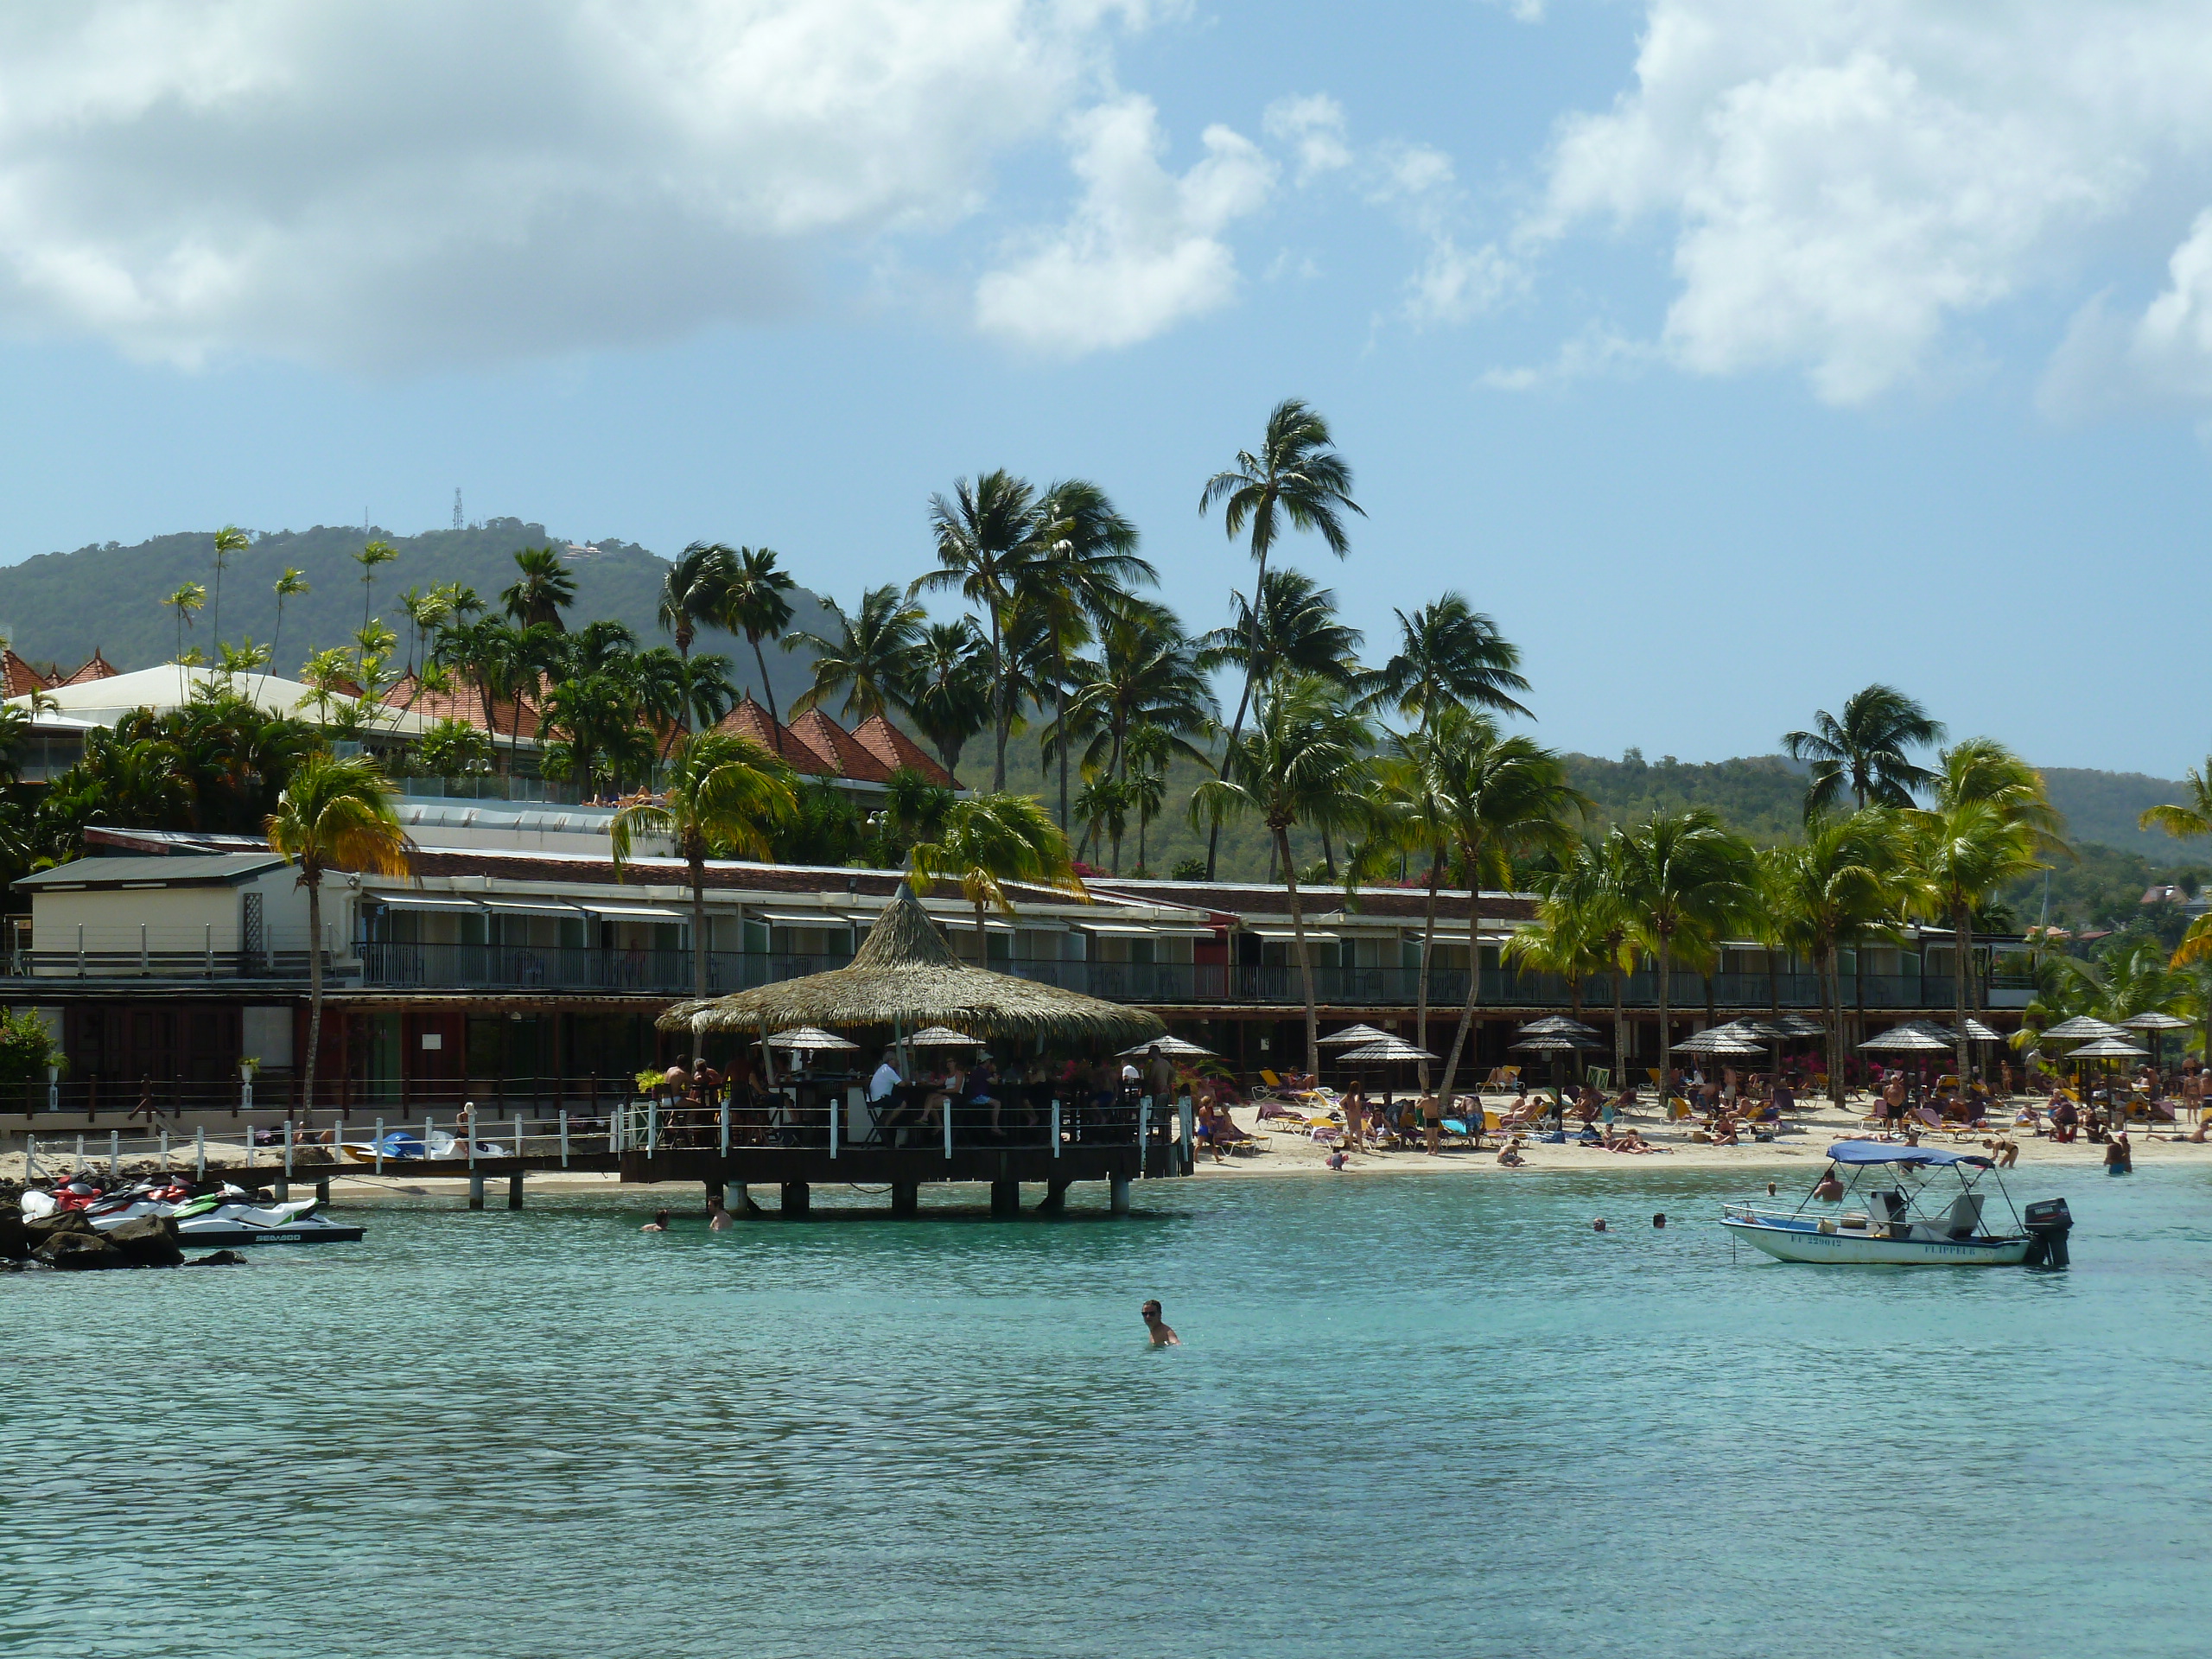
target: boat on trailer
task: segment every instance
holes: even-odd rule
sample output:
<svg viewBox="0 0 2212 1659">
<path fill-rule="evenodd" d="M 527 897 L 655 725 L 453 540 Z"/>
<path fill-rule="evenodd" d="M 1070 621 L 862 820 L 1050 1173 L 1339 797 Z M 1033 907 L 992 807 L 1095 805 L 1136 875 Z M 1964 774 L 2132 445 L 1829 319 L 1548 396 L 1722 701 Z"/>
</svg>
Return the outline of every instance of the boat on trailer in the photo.
<svg viewBox="0 0 2212 1659">
<path fill-rule="evenodd" d="M 2024 1217 L 2015 1209 L 1991 1158 L 1932 1147 L 1847 1140 L 1828 1147 L 1829 1166 L 1794 1211 L 1746 1204 L 1725 1205 L 1720 1224 L 1732 1236 L 1782 1261 L 1833 1264 L 2066 1267 L 2071 1220 L 2063 1198 L 2031 1203 Z M 2002 1202 L 2010 1230 L 1994 1230 L 1988 1200 L 1993 1194 Z"/>
</svg>

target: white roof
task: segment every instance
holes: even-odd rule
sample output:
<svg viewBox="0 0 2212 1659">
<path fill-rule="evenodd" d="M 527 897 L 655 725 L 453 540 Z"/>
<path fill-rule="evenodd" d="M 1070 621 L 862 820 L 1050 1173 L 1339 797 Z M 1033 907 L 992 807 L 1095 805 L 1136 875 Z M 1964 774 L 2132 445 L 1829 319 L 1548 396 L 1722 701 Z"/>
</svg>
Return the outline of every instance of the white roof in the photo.
<svg viewBox="0 0 2212 1659">
<path fill-rule="evenodd" d="M 314 689 L 299 681 L 260 674 L 225 674 L 216 669 L 169 664 L 54 688 L 40 695 L 60 715 L 75 721 L 89 721 L 111 728 L 133 709 L 150 709 L 160 714 L 188 704 L 194 690 L 203 684 L 227 684 L 270 713 L 315 719 Z M 416 715 L 389 708 L 383 710 L 377 724 L 385 729 L 412 734 L 426 731 L 432 723 Z M 32 700 L 29 695 L 7 700 L 11 705 L 29 710 Z"/>
</svg>

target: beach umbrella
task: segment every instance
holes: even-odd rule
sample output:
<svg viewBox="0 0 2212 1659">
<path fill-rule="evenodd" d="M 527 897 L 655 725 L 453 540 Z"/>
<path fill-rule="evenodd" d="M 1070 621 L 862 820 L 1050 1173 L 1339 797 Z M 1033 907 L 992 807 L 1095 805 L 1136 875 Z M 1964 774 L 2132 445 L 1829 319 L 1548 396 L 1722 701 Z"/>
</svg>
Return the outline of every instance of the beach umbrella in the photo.
<svg viewBox="0 0 2212 1659">
<path fill-rule="evenodd" d="M 938 1026 L 931 1026 L 903 1039 L 905 1046 L 918 1047 L 942 1047 L 982 1046 L 981 1039 Z"/>
<path fill-rule="evenodd" d="M 1209 1058 L 1214 1056 L 1214 1052 L 1171 1034 L 1165 1034 L 1120 1052 L 1122 1058 L 1144 1055 L 1155 1046 L 1165 1056 L 1179 1058 Z"/>
<path fill-rule="evenodd" d="M 1386 1040 L 1395 1040 L 1390 1034 L 1370 1025 L 1354 1024 L 1318 1039 L 1319 1046 L 1362 1046 Z"/>
<path fill-rule="evenodd" d="M 1594 1027 L 1565 1016 L 1553 1015 L 1530 1022 L 1520 1027 L 1519 1034 L 1522 1036 L 1539 1035 L 1563 1035 L 1595 1040 L 1599 1035 Z"/>
<path fill-rule="evenodd" d="M 1549 1031 L 1518 1037 L 1508 1048 L 1535 1053 L 1548 1053 L 1552 1058 L 1553 1072 L 1551 1084 L 1555 1102 L 1563 1117 L 1563 1096 L 1559 1072 L 1560 1058 L 1567 1053 L 1575 1053 L 1593 1045 L 1565 1032 Z"/>
<path fill-rule="evenodd" d="M 1827 1029 L 1819 1021 L 1802 1014 L 1792 1012 L 1784 1014 L 1774 1023 L 1792 1038 L 1809 1038 L 1827 1035 Z"/>
<path fill-rule="evenodd" d="M 1374 1063 L 1435 1062 L 1440 1058 L 1393 1035 L 1383 1033 L 1379 1039 L 1346 1051 L 1338 1056 L 1340 1063 L 1363 1067 Z M 1392 1096 L 1386 1078 L 1386 1104 L 1391 1101 Z"/>
<path fill-rule="evenodd" d="M 1697 1054 L 1742 1056 L 1764 1053 L 1765 1046 L 1755 1039 L 1724 1027 L 1713 1027 L 1694 1034 L 1672 1045 L 1674 1052 Z"/>
<path fill-rule="evenodd" d="M 2077 1089 L 2080 1085 L 2079 1063 L 2091 1059 L 2096 1059 L 2101 1075 L 2106 1060 L 2147 1057 L 2149 1051 L 2130 1041 L 2122 1034 L 2084 1042 L 2073 1050 L 2069 1057 L 2077 1065 Z"/>
<path fill-rule="evenodd" d="M 857 1045 L 817 1027 L 801 1027 L 776 1033 L 765 1039 L 768 1045 L 779 1049 L 806 1052 L 824 1051 L 856 1051 Z"/>
<path fill-rule="evenodd" d="M 2049 1028 L 2041 1034 L 2044 1038 L 2069 1042 L 2110 1038 L 2125 1039 L 2126 1033 L 2122 1027 L 2085 1015 L 2073 1018 Z"/>
<path fill-rule="evenodd" d="M 1937 1052 L 1948 1051 L 1952 1046 L 1923 1024 L 1913 1022 L 1897 1026 L 1866 1040 L 1858 1046 L 1862 1049 L 1893 1052 Z"/>
<path fill-rule="evenodd" d="M 2120 1022 L 2124 1027 L 2148 1034 L 2152 1046 L 2154 1069 L 2163 1071 L 2163 1033 L 2167 1031 L 2186 1029 L 2190 1022 L 2163 1012 L 2153 1010 L 2134 1015 Z"/>
</svg>

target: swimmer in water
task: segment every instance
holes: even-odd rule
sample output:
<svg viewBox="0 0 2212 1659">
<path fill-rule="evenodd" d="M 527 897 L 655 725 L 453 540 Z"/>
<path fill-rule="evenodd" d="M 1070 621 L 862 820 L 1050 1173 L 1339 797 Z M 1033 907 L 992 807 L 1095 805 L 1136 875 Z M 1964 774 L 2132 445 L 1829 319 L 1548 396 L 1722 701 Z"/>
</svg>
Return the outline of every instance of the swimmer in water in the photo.
<svg viewBox="0 0 2212 1659">
<path fill-rule="evenodd" d="M 655 1212 L 652 1219 L 639 1229 L 643 1232 L 665 1232 L 670 1230 L 671 1212 L 664 1210 Z"/>
<path fill-rule="evenodd" d="M 710 1201 L 708 1224 L 710 1230 L 718 1232 L 728 1229 L 733 1225 L 733 1217 L 721 1201 L 718 1198 Z"/>
<path fill-rule="evenodd" d="M 1141 1307 L 1141 1313 L 1148 1332 L 1150 1344 L 1156 1348 L 1179 1344 L 1179 1339 L 1173 1329 L 1163 1321 L 1161 1303 L 1156 1300 L 1148 1300 Z"/>
</svg>

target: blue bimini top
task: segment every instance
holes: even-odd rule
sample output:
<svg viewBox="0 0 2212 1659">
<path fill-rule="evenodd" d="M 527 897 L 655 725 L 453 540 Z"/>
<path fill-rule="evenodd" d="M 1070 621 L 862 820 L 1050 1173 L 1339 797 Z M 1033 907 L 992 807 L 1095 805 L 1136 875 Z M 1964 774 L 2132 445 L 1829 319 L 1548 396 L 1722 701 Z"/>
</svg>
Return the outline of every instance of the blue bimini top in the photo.
<svg viewBox="0 0 2212 1659">
<path fill-rule="evenodd" d="M 1993 1160 L 1987 1157 L 1955 1152 L 1936 1147 L 1854 1141 L 1834 1143 L 1827 1150 L 1827 1157 L 1837 1163 L 1858 1166 L 1888 1164 L 1923 1166 L 1949 1166 L 1964 1165 L 1983 1168 L 1994 1168 Z"/>
</svg>

